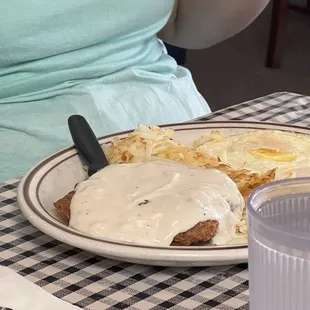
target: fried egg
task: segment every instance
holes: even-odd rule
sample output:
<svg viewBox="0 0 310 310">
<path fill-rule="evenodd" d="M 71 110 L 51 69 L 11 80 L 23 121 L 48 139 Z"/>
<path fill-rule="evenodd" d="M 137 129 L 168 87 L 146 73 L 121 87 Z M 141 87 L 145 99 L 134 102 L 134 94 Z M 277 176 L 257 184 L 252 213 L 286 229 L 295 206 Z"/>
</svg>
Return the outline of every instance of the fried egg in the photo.
<svg viewBox="0 0 310 310">
<path fill-rule="evenodd" d="M 219 157 L 221 161 L 235 169 L 247 169 L 252 172 L 261 173 L 277 167 L 276 179 L 282 179 L 294 177 L 301 177 L 310 176 L 310 136 L 289 132 L 273 130 L 260 130 L 250 132 L 243 134 L 224 137 L 219 131 L 215 131 L 210 134 L 203 136 L 194 142 L 194 146 L 197 151 Z"/>
</svg>

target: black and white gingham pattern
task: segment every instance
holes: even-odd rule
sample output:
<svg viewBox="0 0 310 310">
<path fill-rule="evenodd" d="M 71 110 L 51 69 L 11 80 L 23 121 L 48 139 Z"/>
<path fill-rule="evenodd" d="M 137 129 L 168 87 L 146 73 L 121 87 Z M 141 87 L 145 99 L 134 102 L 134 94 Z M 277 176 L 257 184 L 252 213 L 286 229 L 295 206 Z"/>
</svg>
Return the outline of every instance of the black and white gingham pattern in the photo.
<svg viewBox="0 0 310 310">
<path fill-rule="evenodd" d="M 187 309 L 201 309 L 244 310 L 249 309 L 248 302 L 248 278 L 247 265 L 211 267 L 205 268 L 171 268 L 143 266 L 117 262 L 102 258 L 58 242 L 43 234 L 31 225 L 22 215 L 16 203 L 16 190 L 19 180 L 10 180 L 0 184 L 0 260 L 2 265 L 8 266 L 54 295 L 71 303 L 86 309 L 112 309 L 153 310 L 170 309 L 180 310 Z M 255 120 L 308 126 L 310 122 L 310 98 L 295 94 L 287 93 L 277 93 L 222 110 L 204 118 L 204 120 Z"/>
<path fill-rule="evenodd" d="M 310 97 L 306 97 L 302 95 L 284 92 L 280 92 L 246 102 L 221 110 L 202 118 L 201 120 L 208 121 L 208 120 L 217 121 L 233 120 L 238 121 L 256 121 L 276 123 L 291 125 L 295 125 L 307 127 L 310 125 Z"/>
</svg>

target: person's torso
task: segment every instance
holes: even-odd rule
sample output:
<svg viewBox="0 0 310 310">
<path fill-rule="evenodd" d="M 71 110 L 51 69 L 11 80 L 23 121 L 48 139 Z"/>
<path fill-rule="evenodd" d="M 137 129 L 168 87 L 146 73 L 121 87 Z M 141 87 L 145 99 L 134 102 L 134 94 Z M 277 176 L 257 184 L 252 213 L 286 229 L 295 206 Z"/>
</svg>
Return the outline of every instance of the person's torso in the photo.
<svg viewBox="0 0 310 310">
<path fill-rule="evenodd" d="M 156 37 L 156 33 L 165 25 L 172 11 L 174 0 L 56 0 L 52 1 L 32 0 L 23 1 L 17 0 L 1 0 L 0 8 L 0 102 L 8 98 L 51 89 L 61 89 L 114 73 L 133 66 L 151 65 L 159 60 L 162 54 L 162 48 Z"/>
</svg>

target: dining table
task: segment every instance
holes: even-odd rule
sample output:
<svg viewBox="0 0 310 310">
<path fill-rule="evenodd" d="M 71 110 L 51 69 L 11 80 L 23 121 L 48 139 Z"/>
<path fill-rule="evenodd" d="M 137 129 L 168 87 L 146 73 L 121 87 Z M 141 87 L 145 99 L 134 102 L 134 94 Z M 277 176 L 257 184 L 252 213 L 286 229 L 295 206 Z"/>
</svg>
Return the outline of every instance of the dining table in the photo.
<svg viewBox="0 0 310 310">
<path fill-rule="evenodd" d="M 53 295 L 83 309 L 112 309 L 153 310 L 170 309 L 180 310 L 187 309 L 212 309 L 233 310 L 238 309 L 242 310 L 249 309 L 249 292 L 248 267 L 246 263 L 237 265 L 202 267 L 186 267 L 178 268 L 140 265 L 106 259 L 62 243 L 44 234 L 28 222 L 19 209 L 17 202 L 17 189 L 21 178 L 16 178 L 0 183 L 0 265 L 8 267 Z M 278 92 L 222 109 L 199 119 L 199 121 L 225 121 L 229 120 L 277 123 L 306 127 L 310 126 L 310 97 L 298 94 L 286 92 Z"/>
</svg>

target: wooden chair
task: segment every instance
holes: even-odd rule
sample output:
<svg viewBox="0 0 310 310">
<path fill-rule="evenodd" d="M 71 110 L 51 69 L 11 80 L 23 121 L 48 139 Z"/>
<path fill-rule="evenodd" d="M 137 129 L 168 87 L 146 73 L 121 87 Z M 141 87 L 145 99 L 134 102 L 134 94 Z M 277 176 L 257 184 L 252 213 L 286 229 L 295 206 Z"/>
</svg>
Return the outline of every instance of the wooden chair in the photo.
<svg viewBox="0 0 310 310">
<path fill-rule="evenodd" d="M 286 26 L 287 14 L 289 9 L 291 9 L 301 13 L 310 14 L 310 0 L 307 0 L 307 4 L 306 7 L 302 7 L 294 5 L 289 4 L 289 0 L 274 0 L 273 5 L 271 23 L 270 33 L 269 38 L 269 43 L 266 63 L 267 67 L 273 68 L 277 68 L 281 67 L 282 60 L 284 49 L 285 34 Z"/>
</svg>

